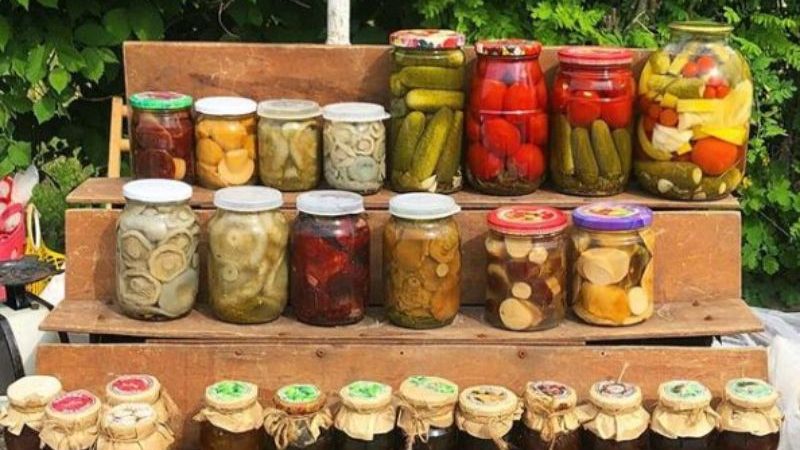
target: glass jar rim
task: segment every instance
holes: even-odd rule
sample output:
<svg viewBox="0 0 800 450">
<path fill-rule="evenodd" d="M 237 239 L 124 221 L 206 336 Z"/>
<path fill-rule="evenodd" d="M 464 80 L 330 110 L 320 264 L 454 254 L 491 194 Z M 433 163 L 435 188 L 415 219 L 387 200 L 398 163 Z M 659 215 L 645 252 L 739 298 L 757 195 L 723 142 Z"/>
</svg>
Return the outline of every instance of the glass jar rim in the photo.
<svg viewBox="0 0 800 450">
<path fill-rule="evenodd" d="M 724 36 L 733 31 L 734 27 L 733 25 L 710 21 L 680 21 L 676 22 L 672 22 L 667 27 L 672 31 L 684 32 L 711 35 Z"/>
<path fill-rule="evenodd" d="M 571 46 L 563 48 L 558 51 L 558 58 L 560 63 L 589 66 L 626 65 L 632 64 L 634 52 L 630 49 L 610 47 L 594 46 Z"/>
</svg>

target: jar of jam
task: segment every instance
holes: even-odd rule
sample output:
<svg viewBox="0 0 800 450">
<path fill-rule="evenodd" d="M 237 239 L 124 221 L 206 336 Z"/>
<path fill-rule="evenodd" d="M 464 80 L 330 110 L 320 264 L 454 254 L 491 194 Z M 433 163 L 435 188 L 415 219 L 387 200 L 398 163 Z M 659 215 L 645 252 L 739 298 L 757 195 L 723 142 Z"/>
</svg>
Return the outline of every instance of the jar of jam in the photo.
<svg viewBox="0 0 800 450">
<path fill-rule="evenodd" d="M 649 446 L 648 435 L 649 414 L 642 406 L 642 392 L 638 386 L 620 381 L 599 381 L 592 386 L 589 393 L 589 403 L 578 407 L 578 416 L 583 423 L 584 433 L 584 450 L 648 450 Z"/>
<path fill-rule="evenodd" d="M 331 427 L 333 423 L 333 417 L 330 409 L 327 405 L 327 397 L 317 386 L 310 384 L 292 384 L 279 388 L 273 397 L 274 407 L 266 408 L 264 426 L 268 436 L 266 450 L 333 450 L 334 441 Z"/>
<path fill-rule="evenodd" d="M 651 450 L 709 450 L 714 448 L 714 444 L 718 422 L 718 415 L 710 406 L 712 395 L 708 388 L 698 382 L 689 380 L 674 380 L 659 385 L 659 401 L 653 412 L 650 426 Z"/>
<path fill-rule="evenodd" d="M 297 208 L 299 213 L 293 225 L 291 240 L 291 300 L 294 312 L 300 321 L 315 325 L 330 326 L 352 324 L 363 319 L 370 296 L 370 231 L 364 211 L 363 199 L 359 194 L 342 191 L 315 191 L 302 194 L 297 197 Z"/>
<path fill-rule="evenodd" d="M 208 224 L 208 237 L 209 253 L 208 264 L 209 302 L 216 317 L 226 322 L 246 324 L 270 322 L 280 316 L 288 301 L 288 259 L 287 254 L 289 227 L 287 220 L 279 209 L 283 203 L 282 195 L 278 190 L 259 186 L 241 186 L 217 190 L 213 200 L 217 210 Z"/>
<path fill-rule="evenodd" d="M 191 113 L 193 100 L 190 96 L 174 92 L 164 92 L 152 91 L 133 94 L 128 100 L 131 107 L 130 135 L 133 172 L 135 178 L 168 178 L 193 183 L 195 170 L 194 157 L 194 129 Z"/>
<path fill-rule="evenodd" d="M 395 324 L 403 327 L 420 329 L 441 327 L 450 324 L 458 313 L 460 303 L 461 255 L 459 230 L 453 216 L 461 210 L 452 198 L 441 194 L 417 193 L 397 195 L 388 202 L 391 217 L 383 232 L 383 264 L 385 305 L 389 319 Z"/>
<path fill-rule="evenodd" d="M 454 422 L 454 412 L 459 393 L 458 386 L 450 381 L 442 378 L 427 376 L 413 376 L 406 379 L 400 386 L 397 397 L 399 406 L 397 424 L 402 440 L 406 443 L 405 448 L 412 450 L 456 450 L 457 446 L 458 430 Z"/>
<path fill-rule="evenodd" d="M 157 415 L 159 424 L 168 426 L 170 430 L 177 430 L 180 424 L 179 410 L 171 397 L 156 378 L 150 375 L 137 374 L 139 375 L 120 375 L 106 385 L 106 402 L 108 406 L 114 406 L 125 403 L 142 403 L 151 406 Z"/>
<path fill-rule="evenodd" d="M 460 393 L 458 405 L 455 416 L 457 426 L 459 430 L 459 449 L 464 450 L 501 450 L 516 449 L 514 442 L 512 430 L 523 414 L 523 405 L 517 395 L 507 388 L 495 385 L 478 385 L 466 388 Z"/>
<path fill-rule="evenodd" d="M 397 192 L 422 191 L 448 193 L 456 191 L 462 187 L 461 154 L 464 114 L 465 54 L 463 50 L 465 35 L 454 31 L 434 29 L 399 30 L 391 34 L 393 68 L 390 78 L 392 133 L 391 186 Z"/>
<path fill-rule="evenodd" d="M 339 393 L 341 404 L 334 421 L 335 431 L 335 449 L 340 450 L 395 450 L 399 442 L 395 428 L 396 413 L 392 401 L 392 388 L 387 385 L 372 381 L 356 381 L 342 388 Z"/>
<path fill-rule="evenodd" d="M 216 189 L 224 187 L 251 184 L 255 181 L 256 145 L 256 117 L 257 103 L 250 99 L 239 97 L 207 97 L 198 100 L 195 104 L 196 120 L 195 126 L 198 180 L 201 186 L 211 189 Z"/>
<path fill-rule="evenodd" d="M 100 400 L 90 392 L 83 390 L 78 390 L 62 394 L 53 399 L 46 408 L 44 424 L 40 433 L 40 437 L 43 450 L 91 450 L 95 448 L 98 437 L 98 428 L 100 416 L 101 404 Z"/>
<path fill-rule="evenodd" d="M 547 93 L 546 83 L 539 61 L 542 46 L 539 42 L 518 39 L 477 41 L 475 48 L 478 57 L 472 81 L 467 127 L 469 146 L 467 157 L 467 173 L 471 184 L 481 192 L 497 195 L 523 195 L 535 191 L 544 179 L 546 167 L 546 153 L 548 140 Z"/>
<path fill-rule="evenodd" d="M 758 379 L 743 378 L 731 380 L 726 384 L 724 401 L 718 406 L 719 420 L 719 435 L 716 449 L 723 450 L 774 450 L 778 448 L 783 415 L 777 405 L 778 393 L 770 384 Z"/>
<path fill-rule="evenodd" d="M 263 427 L 263 410 L 258 401 L 258 387 L 245 381 L 225 380 L 216 383 L 208 387 L 205 392 L 205 406 L 193 419 L 200 424 L 200 450 L 261 450 L 265 445 L 266 437 Z"/>
<path fill-rule="evenodd" d="M 614 326 L 621 326 L 639 323 L 651 317 L 654 311 L 654 252 L 655 236 L 651 229 L 653 214 L 649 208 L 639 205 L 609 202 L 599 202 L 576 208 L 572 216 L 574 230 L 572 236 L 573 261 L 571 298 L 574 312 L 582 319 L 591 324 Z"/>
<path fill-rule="evenodd" d="M 100 423 L 100 432 L 97 444 L 96 450 L 169 450 L 175 441 L 173 433 L 160 421 L 157 413 L 151 405 L 144 403 L 121 403 L 109 409 L 102 417 Z"/>
<path fill-rule="evenodd" d="M 511 330 L 526 331 L 540 330 L 555 327 L 564 320 L 566 305 L 566 259 L 567 237 L 565 232 L 568 222 L 565 214 L 554 208 L 522 205 L 497 208 L 488 215 L 489 232 L 485 242 L 487 253 L 486 319 L 495 326 Z"/>
<path fill-rule="evenodd" d="M 260 179 L 264 185 L 284 191 L 300 191 L 313 189 L 319 184 L 322 163 L 321 156 L 321 140 L 319 118 L 321 114 L 321 108 L 316 102 L 305 100 L 285 99 L 261 101 L 258 105 L 258 164 Z"/>
<path fill-rule="evenodd" d="M 57 378 L 49 376 L 26 376 L 9 385 L 6 391 L 9 403 L 6 410 L 0 410 L 0 425 L 4 430 L 4 438 L 7 450 L 40 450 L 39 432 L 41 431 L 46 407 L 62 390 L 62 386 Z"/>
<path fill-rule="evenodd" d="M 171 180 L 143 179 L 126 183 L 122 190 L 127 203 L 119 216 L 117 231 L 116 273 L 117 277 L 117 303 L 123 313 L 135 319 L 150 320 L 166 320 L 181 317 L 189 313 L 195 304 L 199 282 L 199 261 L 198 250 L 200 227 L 196 217 L 188 202 L 192 194 L 192 187 L 185 183 Z"/>
<path fill-rule="evenodd" d="M 519 435 L 519 447 L 523 450 L 581 450 L 581 423 L 576 410 L 577 395 L 573 389 L 563 384 L 552 381 L 534 381 L 527 384 L 524 396 L 525 412 Z"/>
</svg>

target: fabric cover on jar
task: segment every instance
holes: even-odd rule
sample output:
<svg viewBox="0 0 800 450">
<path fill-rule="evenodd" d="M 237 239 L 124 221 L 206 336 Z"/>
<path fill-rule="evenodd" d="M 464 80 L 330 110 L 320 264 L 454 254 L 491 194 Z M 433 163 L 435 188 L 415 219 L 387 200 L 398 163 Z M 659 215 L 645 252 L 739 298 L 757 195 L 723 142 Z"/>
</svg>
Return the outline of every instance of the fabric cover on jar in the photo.
<svg viewBox="0 0 800 450">
<path fill-rule="evenodd" d="M 106 385 L 106 404 L 111 407 L 125 403 L 142 403 L 152 406 L 158 417 L 160 423 L 166 425 L 173 431 L 177 429 L 180 413 L 176 404 L 169 394 L 156 377 L 142 374 L 120 375 Z"/>
<path fill-rule="evenodd" d="M 492 440 L 499 450 L 506 450 L 509 444 L 502 439 L 512 430 L 515 422 L 521 418 L 523 413 L 523 402 L 510 390 L 502 386 L 494 385 L 478 385 L 466 388 L 460 393 L 458 406 L 455 417 L 459 430 L 479 439 Z"/>
<path fill-rule="evenodd" d="M 659 385 L 659 402 L 652 414 L 650 429 L 660 435 L 671 439 L 686 438 L 701 438 L 706 436 L 716 429 L 718 422 L 718 415 L 710 406 L 712 395 L 709 389 L 699 382 L 688 380 L 674 380 Z"/>
<path fill-rule="evenodd" d="M 589 403 L 577 407 L 578 417 L 583 423 L 584 429 L 603 440 L 621 442 L 635 440 L 647 431 L 651 415 L 642 407 L 642 393 L 640 388 L 636 385 L 619 381 L 601 381 L 594 384 L 589 390 Z"/>
<path fill-rule="evenodd" d="M 322 433 L 329 429 L 333 423 L 333 416 L 330 408 L 327 404 L 327 397 L 315 384 L 290 384 L 280 388 L 274 393 L 273 400 L 274 406 L 265 408 L 264 427 L 267 433 L 274 441 L 277 450 L 283 450 L 290 446 L 302 448 L 307 447 L 315 443 Z"/>
<path fill-rule="evenodd" d="M 47 407 L 43 428 L 40 433 L 41 443 L 53 450 L 81 450 L 92 449 L 96 444 L 98 439 L 101 404 L 100 400 L 90 392 L 83 390 L 78 390 L 65 393 L 53 399 Z"/>
<path fill-rule="evenodd" d="M 197 422 L 209 421 L 214 427 L 233 433 L 242 433 L 258 429 L 263 426 L 263 409 L 258 400 L 258 387 L 252 383 L 235 380 L 223 380 L 208 387 L 205 392 L 205 407 L 192 419 Z"/>
<path fill-rule="evenodd" d="M 392 388 L 387 385 L 372 381 L 356 381 L 342 388 L 339 393 L 341 405 L 336 415 L 334 423 L 335 427 L 351 438 L 366 441 L 372 441 L 374 436 L 391 432 L 395 426 L 396 411 L 392 403 Z"/>
<path fill-rule="evenodd" d="M 150 404 L 144 403 L 120 403 L 104 413 L 100 422 L 100 433 L 97 444 L 96 450 L 168 450 L 175 440 L 173 433 L 163 424 L 159 420 L 158 414 Z"/>
<path fill-rule="evenodd" d="M 37 432 L 41 430 L 45 416 L 45 409 L 52 400 L 62 392 L 62 385 L 56 377 L 35 375 L 21 378 L 8 386 L 6 394 L 8 398 L 9 404 L 7 408 L 0 411 L 0 426 L 13 435 L 20 436 L 25 426 Z"/>
<path fill-rule="evenodd" d="M 403 381 L 397 392 L 398 409 L 397 426 L 404 431 L 411 446 L 416 438 L 425 439 L 431 427 L 443 429 L 452 426 L 454 422 L 454 411 L 458 398 L 459 390 L 457 385 L 450 381 L 442 378 L 430 376 L 412 376 Z"/>
<path fill-rule="evenodd" d="M 574 390 L 570 387 L 554 381 L 534 381 L 527 384 L 524 396 L 525 411 L 523 421 L 526 427 L 539 433 L 541 438 L 544 442 L 551 443 L 555 442 L 559 435 L 570 433 L 581 428 L 581 421 L 576 410 L 577 396 Z"/>
<path fill-rule="evenodd" d="M 781 425 L 784 417 L 777 404 L 778 394 L 774 387 L 759 379 L 743 378 L 731 380 L 726 384 L 724 401 L 717 408 L 720 417 L 719 427 L 721 431 L 726 431 L 751 434 L 757 436 L 764 436 L 780 432 Z"/>
</svg>

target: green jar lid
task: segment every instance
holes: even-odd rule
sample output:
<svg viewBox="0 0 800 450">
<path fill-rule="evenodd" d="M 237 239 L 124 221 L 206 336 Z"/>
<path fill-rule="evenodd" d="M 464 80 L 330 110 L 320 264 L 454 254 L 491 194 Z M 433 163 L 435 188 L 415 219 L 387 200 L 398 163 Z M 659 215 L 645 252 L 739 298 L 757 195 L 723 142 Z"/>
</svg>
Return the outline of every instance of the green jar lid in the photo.
<svg viewBox="0 0 800 450">
<path fill-rule="evenodd" d="M 193 103 L 193 99 L 191 96 L 171 91 L 147 91 L 133 94 L 129 99 L 129 102 L 132 107 L 137 109 L 158 110 L 172 110 L 183 109 L 191 107 Z"/>
</svg>

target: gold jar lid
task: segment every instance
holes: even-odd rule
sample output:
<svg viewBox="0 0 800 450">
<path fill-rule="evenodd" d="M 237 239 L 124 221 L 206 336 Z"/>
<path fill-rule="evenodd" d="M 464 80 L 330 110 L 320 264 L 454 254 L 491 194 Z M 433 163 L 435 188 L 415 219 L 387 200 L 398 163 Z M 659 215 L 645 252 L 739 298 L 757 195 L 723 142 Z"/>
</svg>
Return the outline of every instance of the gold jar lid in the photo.
<svg viewBox="0 0 800 450">
<path fill-rule="evenodd" d="M 671 31 L 675 31 L 689 33 L 693 33 L 707 35 L 715 35 L 722 36 L 727 35 L 735 29 L 732 25 L 711 21 L 679 21 L 670 23 L 668 26 Z"/>
<path fill-rule="evenodd" d="M 314 413 L 318 411 L 325 405 L 327 397 L 315 384 L 289 384 L 278 389 L 273 396 L 273 400 L 275 407 L 287 413 L 301 415 Z"/>
<path fill-rule="evenodd" d="M 762 380 L 750 378 L 740 378 L 731 380 L 727 384 L 725 390 L 726 399 L 732 404 L 741 408 L 750 409 L 761 409 L 773 407 L 777 403 L 778 397 L 778 393 L 773 386 Z"/>
<path fill-rule="evenodd" d="M 676 411 L 684 411 L 701 409 L 709 406 L 712 399 L 712 395 L 709 389 L 704 385 L 696 381 L 690 380 L 673 380 L 663 383 L 659 387 L 659 403 L 666 408 Z"/>
<path fill-rule="evenodd" d="M 392 395 L 392 388 L 388 385 L 372 381 L 365 381 L 361 380 L 349 384 L 340 390 L 340 397 L 344 405 L 361 411 L 365 411 L 379 409 L 385 407 L 391 403 Z"/>
<path fill-rule="evenodd" d="M 403 381 L 398 390 L 399 395 L 409 403 L 416 406 L 439 407 L 449 405 L 453 405 L 458 401 L 459 389 L 456 384 L 446 379 L 438 377 L 417 375 L 419 376 L 412 376 Z"/>
<path fill-rule="evenodd" d="M 252 383 L 236 380 L 224 380 L 207 387 L 205 394 L 205 401 L 207 406 L 220 410 L 237 410 L 247 408 L 257 401 L 258 393 L 258 387 Z"/>
<path fill-rule="evenodd" d="M 642 393 L 640 388 L 636 385 L 619 381 L 609 380 L 597 382 L 590 388 L 589 399 L 598 409 L 611 413 L 617 413 L 623 411 L 640 407 L 642 402 Z"/>
<path fill-rule="evenodd" d="M 114 405 L 125 403 L 144 403 L 151 404 L 159 399 L 161 392 L 161 384 L 156 378 L 150 375 L 136 374 L 118 376 L 106 385 L 106 395 L 109 404 Z"/>
<path fill-rule="evenodd" d="M 34 375 L 21 378 L 7 387 L 7 396 L 11 406 L 17 408 L 24 410 L 37 409 L 44 409 L 62 390 L 62 386 L 59 380 L 55 377 L 49 376 Z"/>
</svg>

